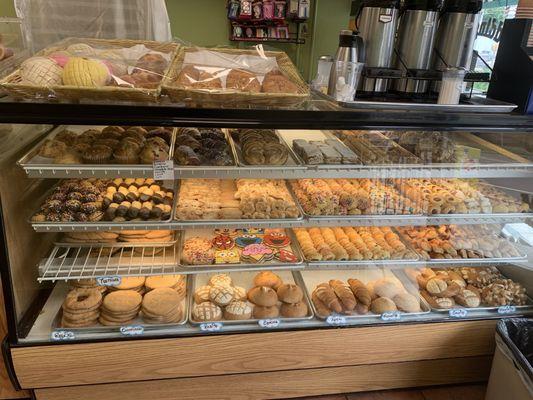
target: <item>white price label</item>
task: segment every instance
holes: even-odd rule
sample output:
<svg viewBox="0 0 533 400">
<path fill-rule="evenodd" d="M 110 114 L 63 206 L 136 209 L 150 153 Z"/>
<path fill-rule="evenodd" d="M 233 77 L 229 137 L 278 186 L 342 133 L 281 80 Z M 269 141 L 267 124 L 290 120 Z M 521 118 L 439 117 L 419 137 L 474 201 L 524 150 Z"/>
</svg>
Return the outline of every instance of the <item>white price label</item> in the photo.
<svg viewBox="0 0 533 400">
<path fill-rule="evenodd" d="M 279 326 L 280 324 L 280 320 L 278 319 L 265 319 L 263 320 L 259 320 L 258 322 L 259 326 L 263 327 L 264 328 L 275 328 Z"/>
<path fill-rule="evenodd" d="M 119 276 L 104 276 L 102 277 L 98 277 L 97 276 L 96 281 L 99 286 L 117 286 L 121 284 L 121 277 Z"/>
<path fill-rule="evenodd" d="M 216 322 L 212 322 L 210 323 L 204 323 L 200 324 L 200 329 L 201 331 L 210 332 L 220 331 L 222 329 L 223 325 L 222 323 Z"/>
<path fill-rule="evenodd" d="M 124 335 L 131 336 L 142 335 L 144 332 L 144 327 L 139 325 L 134 325 L 130 326 L 121 326 L 120 329 L 120 333 Z"/>
<path fill-rule="evenodd" d="M 449 316 L 453 318 L 463 318 L 467 317 L 468 313 L 468 312 L 466 309 L 462 308 L 457 308 L 455 309 L 450 309 L 449 312 Z"/>
<path fill-rule="evenodd" d="M 326 322 L 331 325 L 342 325 L 346 324 L 346 318 L 343 316 L 333 315 L 331 315 L 327 317 Z"/>
<path fill-rule="evenodd" d="M 157 180 L 174 180 L 174 167 L 173 160 L 166 160 L 162 161 L 153 161 L 154 179 Z"/>
<path fill-rule="evenodd" d="M 55 341 L 63 341 L 74 340 L 75 338 L 75 333 L 71 331 L 65 330 L 56 330 L 58 331 L 53 331 L 51 334 L 51 339 Z"/>
<path fill-rule="evenodd" d="M 498 310 L 497 310 L 499 314 L 506 314 L 515 313 L 516 311 L 516 307 L 511 305 L 504 305 L 506 306 L 502 306 L 498 307 Z"/>
<path fill-rule="evenodd" d="M 401 312 L 397 311 L 393 311 L 391 312 L 385 312 L 381 314 L 381 319 L 384 321 L 397 321 L 401 319 Z"/>
</svg>

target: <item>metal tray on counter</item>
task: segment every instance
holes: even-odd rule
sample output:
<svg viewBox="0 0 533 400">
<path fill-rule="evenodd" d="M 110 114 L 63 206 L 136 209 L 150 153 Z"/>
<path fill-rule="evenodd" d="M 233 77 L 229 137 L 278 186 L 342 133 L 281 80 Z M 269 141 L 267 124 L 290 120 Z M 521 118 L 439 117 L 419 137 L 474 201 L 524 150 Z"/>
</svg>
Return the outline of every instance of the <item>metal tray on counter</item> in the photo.
<svg viewBox="0 0 533 400">
<path fill-rule="evenodd" d="M 269 165 L 271 164 L 259 165 L 249 164 L 245 161 L 242 153 L 240 144 L 234 133 L 229 132 L 229 135 L 233 149 L 234 149 L 238 165 L 242 167 L 260 169 L 264 168 L 286 170 L 284 169 L 299 170 L 306 170 L 305 165 L 302 165 L 299 159 L 292 149 L 292 147 L 287 145 L 287 144 L 279 134 L 277 130 L 273 130 L 278 137 L 280 143 L 287 149 L 288 153 L 288 158 L 285 164 L 281 165 Z"/>
<path fill-rule="evenodd" d="M 293 233 L 289 228 L 284 231 L 291 240 L 291 244 L 283 249 L 290 247 L 291 250 L 298 259 L 296 263 L 284 263 L 274 258 L 270 261 L 254 263 L 249 263 L 243 262 L 232 264 L 208 264 L 194 265 L 188 264 L 183 260 L 181 260 L 181 268 L 195 273 L 210 272 L 224 272 L 250 270 L 258 271 L 259 270 L 275 270 L 302 269 L 305 267 L 304 262 L 304 257 L 298 244 L 298 242 Z M 215 236 L 212 229 L 190 229 L 184 231 L 180 236 L 179 244 L 180 254 L 183 255 L 183 247 L 186 240 L 192 237 L 203 237 L 210 240 Z M 273 249 L 274 253 L 278 249 Z M 238 247 L 235 245 L 234 250 Z"/>
<path fill-rule="evenodd" d="M 149 178 L 153 178 L 154 174 L 153 164 L 137 164 L 133 165 L 113 163 L 114 164 L 59 164 L 53 163 L 53 159 L 39 156 L 39 150 L 46 141 L 52 139 L 59 133 L 64 130 L 68 130 L 80 134 L 86 130 L 91 129 L 102 129 L 107 126 L 91 126 L 63 125 L 55 128 L 42 140 L 36 145 L 17 162 L 25 171 L 29 177 L 36 178 L 73 178 L 90 177 L 101 178 L 130 177 L 139 178 L 144 177 Z M 175 136 L 178 129 L 174 128 L 172 133 L 168 160 L 173 160 Z"/>
<path fill-rule="evenodd" d="M 162 181 L 166 188 L 172 187 L 174 194 L 173 204 L 171 206 L 170 216 L 168 219 L 155 221 L 153 220 L 116 222 L 110 221 L 80 222 L 76 221 L 70 222 L 50 222 L 52 221 L 38 222 L 32 221 L 32 216 L 39 212 L 37 211 L 33 212 L 27 222 L 33 227 L 36 232 L 57 232 L 80 231 L 107 231 L 130 230 L 167 230 L 172 229 L 170 224 L 173 219 L 176 206 L 178 181 Z M 44 194 L 39 202 L 40 206 L 52 194 L 55 188 L 61 184 L 60 181 Z"/>
<path fill-rule="evenodd" d="M 459 305 L 449 308 L 437 308 L 432 306 L 426 301 L 432 312 L 449 314 L 451 310 L 465 310 L 467 314 L 476 313 L 486 313 L 511 314 L 525 312 L 523 311 L 533 312 L 533 300 L 527 295 L 527 305 L 517 305 L 495 306 L 464 307 Z M 395 270 L 394 273 L 402 280 L 406 280 L 412 283 L 416 288 L 417 283 L 413 282 L 412 281 L 405 272 L 405 270 Z"/>
<path fill-rule="evenodd" d="M 284 283 L 290 283 L 298 285 L 302 290 L 305 302 L 308 308 L 308 312 L 305 317 L 291 318 L 280 316 L 273 319 L 266 319 L 262 320 L 253 318 L 244 320 L 229 320 L 223 319 L 215 321 L 195 321 L 192 313 L 194 305 L 194 293 L 196 288 L 207 284 L 209 280 L 210 274 L 197 274 L 192 277 L 191 291 L 189 297 L 189 321 L 191 325 L 198 326 L 207 323 L 218 323 L 224 325 L 239 325 L 260 324 L 260 321 L 278 320 L 281 326 L 285 322 L 292 322 L 310 320 L 314 317 L 313 309 L 302 279 L 300 274 L 296 271 L 276 271 L 276 274 L 281 278 Z M 228 274 L 232 279 L 235 286 L 244 287 L 247 291 L 253 287 L 253 279 L 257 272 L 247 271 L 249 272 L 233 272 Z M 250 303 L 252 307 L 254 305 Z"/>
<path fill-rule="evenodd" d="M 133 321 L 126 325 L 122 326 L 105 326 L 100 324 L 87 327 L 77 328 L 69 328 L 61 326 L 62 308 L 59 308 L 57 314 L 52 323 L 51 329 L 52 331 L 52 339 L 55 332 L 68 332 L 88 334 L 95 333 L 121 333 L 125 335 L 138 335 L 146 332 L 164 329 L 170 329 L 183 326 L 187 323 L 189 312 L 189 302 L 188 298 L 191 290 L 191 280 L 185 275 L 186 283 L 186 295 L 181 304 L 183 313 L 181 321 L 165 324 L 147 324 L 142 318 L 142 311 L 140 311 L 138 316 Z M 137 330 L 137 333 L 129 333 L 130 330 Z"/>
<path fill-rule="evenodd" d="M 366 270 L 345 270 L 341 269 L 333 271 L 316 271 L 310 272 L 302 271 L 301 275 L 306 289 L 308 298 L 311 298 L 314 289 L 321 283 L 328 282 L 332 279 L 338 279 L 347 283 L 347 280 L 353 278 L 358 279 L 366 285 L 367 282 L 383 278 L 388 278 L 398 281 L 404 288 L 409 293 L 419 298 L 421 311 L 412 313 L 400 312 L 400 318 L 407 317 L 416 317 L 430 313 L 430 306 L 419 294 L 417 289 L 408 281 L 403 281 L 393 274 L 392 271 L 382 269 Z M 341 316 L 347 321 L 355 321 L 363 319 L 385 319 L 382 315 L 376 314 L 370 312 L 366 314 L 343 315 L 332 313 L 331 316 Z M 316 317 L 323 320 L 327 320 L 329 316 L 319 315 L 312 301 L 311 302 L 314 313 Z"/>
<path fill-rule="evenodd" d="M 317 91 L 312 92 L 345 108 L 381 110 L 386 110 L 415 111 L 453 112 L 476 113 L 511 113 L 518 105 L 498 100 L 488 98 L 480 96 L 473 96 L 469 99 L 461 99 L 460 104 L 452 105 L 432 103 L 428 103 L 400 101 L 375 101 L 369 100 L 337 101 L 333 97 Z"/>
</svg>

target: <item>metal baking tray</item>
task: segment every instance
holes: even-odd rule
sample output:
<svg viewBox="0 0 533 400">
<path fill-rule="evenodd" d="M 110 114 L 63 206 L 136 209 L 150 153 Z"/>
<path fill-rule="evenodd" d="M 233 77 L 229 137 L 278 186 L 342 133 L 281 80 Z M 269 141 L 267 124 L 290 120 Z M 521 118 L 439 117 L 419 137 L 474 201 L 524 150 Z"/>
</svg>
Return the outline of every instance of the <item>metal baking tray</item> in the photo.
<svg viewBox="0 0 533 400">
<path fill-rule="evenodd" d="M 174 216 L 179 228 L 200 227 L 213 227 L 217 226 L 232 227 L 255 227 L 264 226 L 275 227 L 280 224 L 284 226 L 298 226 L 303 224 L 304 220 L 304 213 L 291 187 L 285 182 L 286 187 L 291 197 L 299 212 L 299 216 L 297 218 L 269 219 L 223 219 L 211 220 L 207 219 L 187 220 L 178 220 L 175 211 L 178 205 L 181 186 L 178 182 L 175 197 Z M 235 192 L 237 189 L 235 186 Z"/>
<path fill-rule="evenodd" d="M 322 140 L 331 139 L 337 141 L 342 146 L 350 150 L 345 144 L 329 131 L 325 130 L 315 131 L 317 130 L 277 130 L 278 136 L 282 138 L 283 142 L 291 149 L 301 165 L 305 165 L 308 169 L 323 170 L 333 170 L 337 171 L 346 170 L 350 170 L 354 165 L 361 166 L 362 162 L 343 164 L 344 163 L 334 164 L 308 164 L 293 150 L 293 139 L 318 140 Z M 360 161 L 359 156 L 356 155 Z"/>
<path fill-rule="evenodd" d="M 412 294 L 420 299 L 420 303 L 421 311 L 413 313 L 400 312 L 401 318 L 406 317 L 426 315 L 430 312 L 430 308 L 426 301 L 420 296 L 417 289 L 407 281 L 403 281 L 399 279 L 391 271 L 380 269 L 374 269 L 372 270 L 345 270 L 302 272 L 301 274 L 307 293 L 308 298 L 311 298 L 313 292 L 317 285 L 321 283 L 328 282 L 332 279 L 338 279 L 347 283 L 347 279 L 354 278 L 359 279 L 365 284 L 370 281 L 385 278 L 389 278 L 398 281 L 404 287 L 406 291 Z M 346 315 L 342 314 L 346 321 L 356 321 L 362 319 L 381 319 L 383 315 L 379 315 L 370 312 L 365 314 Z M 329 316 L 319 315 L 312 301 L 310 302 L 316 317 L 325 321 Z M 333 313 L 330 315 L 341 315 Z"/>
<path fill-rule="evenodd" d="M 443 264 L 450 265 L 456 264 L 461 265 L 481 264 L 508 263 L 527 262 L 527 254 L 521 252 L 520 256 L 516 257 L 490 258 L 463 258 L 441 259 L 434 259 L 426 260 L 424 256 L 419 253 L 417 249 L 413 246 L 409 237 L 399 230 L 395 229 L 403 243 L 404 242 L 409 244 L 419 256 L 421 262 L 425 263 L 429 266 L 433 265 L 438 266 Z M 520 252 L 518 247 L 509 242 L 513 246 Z M 500 238 L 505 239 L 502 235 Z"/>
<path fill-rule="evenodd" d="M 464 307 L 459 305 L 449 308 L 437 308 L 433 307 L 428 303 L 426 302 L 431 309 L 432 312 L 443 313 L 449 314 L 450 310 L 455 309 L 461 309 L 466 310 L 468 314 L 473 313 L 486 312 L 490 313 L 507 314 L 519 314 L 525 311 L 533 311 L 533 300 L 527 295 L 527 304 L 519 306 L 520 305 L 512 305 L 515 311 L 516 312 L 507 311 L 506 306 L 491 306 L 469 307 Z M 409 277 L 404 270 L 393 271 L 400 280 L 406 280 L 413 282 Z M 499 312 L 502 308 L 506 310 L 505 312 Z M 419 285 L 415 282 L 412 283 L 416 287 Z"/>
<path fill-rule="evenodd" d="M 208 284 L 210 274 L 197 274 L 192 277 L 191 291 L 189 293 L 189 321 L 191 325 L 198 326 L 204 324 L 219 323 L 223 325 L 233 325 L 258 324 L 266 319 L 262 320 L 253 318 L 245 320 L 229 320 L 223 319 L 216 321 L 195 321 L 192 314 L 194 303 L 194 293 L 197 287 Z M 307 304 L 308 310 L 307 316 L 298 318 L 291 318 L 280 316 L 274 319 L 279 321 L 281 325 L 285 322 L 292 322 L 310 320 L 314 317 L 313 309 L 302 279 L 300 274 L 295 271 L 276 271 L 276 274 L 281 278 L 284 283 L 292 283 L 297 285 L 301 288 L 304 295 L 303 301 Z M 235 286 L 244 287 L 247 291 L 253 287 L 253 279 L 257 273 L 249 271 L 250 272 L 233 272 L 228 274 L 232 279 Z"/>
<path fill-rule="evenodd" d="M 305 259 L 304 252 L 300 250 L 308 267 L 313 268 L 328 267 L 332 266 L 341 268 L 356 267 L 367 267 L 372 268 L 382 266 L 392 266 L 397 265 L 412 264 L 420 261 L 420 257 L 409 259 L 397 259 L 375 260 L 356 260 L 338 261 L 334 260 L 326 261 L 313 261 Z M 416 255 L 419 255 L 405 239 L 395 230 L 392 230 L 397 234 L 404 245 Z M 294 240 L 299 244 L 294 233 L 291 229 Z"/>
<path fill-rule="evenodd" d="M 34 211 L 28 219 L 28 223 L 33 227 L 36 232 L 53 232 L 76 231 L 96 231 L 129 230 L 167 230 L 172 229 L 169 223 L 173 220 L 177 199 L 177 188 L 178 181 L 163 181 L 163 185 L 167 188 L 172 187 L 174 194 L 174 198 L 169 219 L 158 221 L 138 221 L 134 222 L 130 221 L 120 222 L 105 221 L 89 222 L 32 222 L 31 217 L 39 211 Z M 47 191 L 42 197 L 39 202 L 39 207 L 50 196 L 53 191 L 61 182 L 59 182 Z"/>
<path fill-rule="evenodd" d="M 355 100 L 347 102 L 336 100 L 332 97 L 317 91 L 312 92 L 335 103 L 344 108 L 386 110 L 415 111 L 453 112 L 476 113 L 510 113 L 518 106 L 514 104 L 479 96 L 473 96 L 469 99 L 462 99 L 459 105 L 453 105 L 430 103 L 404 102 L 396 102 Z"/>
<path fill-rule="evenodd" d="M 285 146 L 288 152 L 288 158 L 285 164 L 281 165 L 271 165 L 267 164 L 263 165 L 253 165 L 246 163 L 242 154 L 240 143 L 233 133 L 230 132 L 229 135 L 232 146 L 234 149 L 238 165 L 242 167 L 258 169 L 266 168 L 271 169 L 278 169 L 283 170 L 289 168 L 291 169 L 304 170 L 308 169 L 303 165 L 302 165 L 297 156 L 292 149 L 292 147 L 287 145 L 287 144 L 279 134 L 278 130 L 274 130 L 274 131 L 278 137 L 280 143 Z"/>
<path fill-rule="evenodd" d="M 104 164 L 100 165 L 92 164 L 57 164 L 53 163 L 53 159 L 39 156 L 39 150 L 45 141 L 49 139 L 53 139 L 58 133 L 65 129 L 72 131 L 79 134 L 88 129 L 102 129 L 107 126 L 91 126 L 63 125 L 57 127 L 53 130 L 18 161 L 17 164 L 23 168 L 29 177 L 34 178 L 72 178 L 91 177 L 108 178 L 112 177 L 137 178 L 143 177 L 152 178 L 154 175 L 153 165 L 149 164 L 137 164 L 133 165 L 121 164 Z M 168 160 L 173 160 L 175 136 L 178 129 L 174 128 L 172 133 Z"/>
<path fill-rule="evenodd" d="M 130 328 L 142 327 L 142 333 L 152 331 L 182 326 L 187 323 L 189 312 L 189 302 L 187 298 L 191 290 L 191 280 L 185 275 L 186 283 L 186 295 L 182 302 L 183 316 L 181 320 L 175 323 L 163 324 L 147 324 L 142 318 L 142 312 L 140 312 L 136 319 L 127 325 L 123 326 L 105 326 L 100 324 L 88 327 L 78 328 L 64 328 L 61 326 L 62 308 L 60 307 L 52 323 L 51 329 L 52 331 L 52 335 L 57 331 L 71 331 L 79 334 L 114 333 L 120 333 L 127 335 L 123 330 L 132 327 Z"/>
<path fill-rule="evenodd" d="M 177 243 L 177 231 L 173 241 L 158 243 L 136 243 L 118 242 L 110 244 L 100 243 L 88 243 L 84 244 L 56 242 L 49 256 L 40 263 L 38 282 L 48 281 L 82 279 L 109 276 L 141 276 L 179 274 L 180 248 Z M 137 254 L 133 253 L 133 249 L 140 249 L 143 253 Z M 158 253 L 153 255 L 155 249 L 159 249 Z"/>
<path fill-rule="evenodd" d="M 237 156 L 234 144 L 227 129 L 221 129 L 225 136 L 227 145 L 228 145 L 230 151 L 229 154 L 231 156 L 232 164 L 228 165 L 221 166 L 209 165 L 198 165 L 194 166 L 188 165 L 184 165 L 178 164 L 174 159 L 175 170 L 186 170 L 184 171 L 193 170 L 218 169 L 218 168 L 231 169 L 238 167 L 237 160 Z M 173 153 L 172 157 L 174 157 L 175 141 L 179 135 L 177 134 L 178 129 L 175 129 L 175 133 L 173 137 L 174 141 Z"/>
<path fill-rule="evenodd" d="M 249 270 L 271 270 L 304 269 L 304 257 L 298 244 L 298 242 L 291 229 L 285 229 L 285 232 L 291 240 L 290 249 L 299 260 L 295 263 L 284 263 L 274 259 L 268 262 L 254 263 L 246 263 L 242 262 L 238 264 L 212 264 L 194 265 L 186 264 L 181 258 L 181 267 L 184 269 L 194 270 L 199 272 L 203 272 L 208 268 L 208 272 L 221 271 L 223 272 Z M 180 236 L 179 244 L 180 254 L 182 254 L 184 242 L 189 238 L 197 236 L 211 239 L 215 236 L 212 229 L 190 229 L 184 231 Z"/>
</svg>

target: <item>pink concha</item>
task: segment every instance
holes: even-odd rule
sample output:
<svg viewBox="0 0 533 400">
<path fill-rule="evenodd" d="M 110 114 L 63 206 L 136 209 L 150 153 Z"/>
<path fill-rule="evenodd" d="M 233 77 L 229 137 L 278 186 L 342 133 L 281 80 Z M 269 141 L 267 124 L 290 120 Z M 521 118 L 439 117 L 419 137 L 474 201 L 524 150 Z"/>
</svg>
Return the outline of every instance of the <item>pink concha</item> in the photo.
<svg viewBox="0 0 533 400">
<path fill-rule="evenodd" d="M 61 53 L 53 53 L 47 56 L 54 61 L 55 61 L 62 69 L 65 65 L 69 60 L 69 56 Z"/>
</svg>

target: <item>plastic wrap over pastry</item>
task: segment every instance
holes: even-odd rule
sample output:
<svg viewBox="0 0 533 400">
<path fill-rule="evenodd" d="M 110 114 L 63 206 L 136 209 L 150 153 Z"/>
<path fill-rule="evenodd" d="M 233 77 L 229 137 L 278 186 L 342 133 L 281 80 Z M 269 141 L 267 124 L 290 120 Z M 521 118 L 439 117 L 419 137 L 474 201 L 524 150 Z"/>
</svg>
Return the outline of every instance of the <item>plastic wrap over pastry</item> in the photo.
<svg viewBox="0 0 533 400">
<path fill-rule="evenodd" d="M 19 68 L 2 81 L 1 85 L 13 95 L 25 97 L 53 97 L 74 99 L 91 98 L 126 100 L 140 100 L 155 99 L 159 93 L 159 88 L 163 79 L 166 75 L 177 45 L 172 43 L 129 40 L 80 39 L 70 38 L 43 50 L 22 62 Z M 139 91 L 137 98 L 132 91 Z"/>
<path fill-rule="evenodd" d="M 212 95 L 207 99 L 224 102 L 226 97 L 220 95 L 230 94 L 234 96 L 230 101 L 244 101 L 267 100 L 270 96 L 276 99 L 280 96 L 292 97 L 295 101 L 308 95 L 308 87 L 300 76 L 296 68 L 286 54 L 282 52 L 268 52 L 263 50 L 262 46 L 256 46 L 256 50 L 225 49 L 181 48 L 171 68 L 171 77 L 165 82 L 165 91 L 174 101 L 189 100 L 205 100 L 205 95 Z"/>
</svg>

